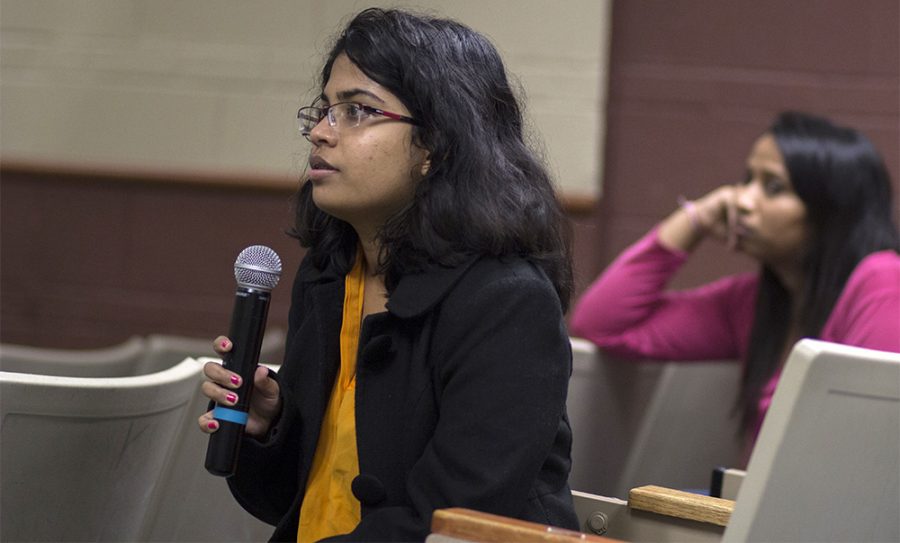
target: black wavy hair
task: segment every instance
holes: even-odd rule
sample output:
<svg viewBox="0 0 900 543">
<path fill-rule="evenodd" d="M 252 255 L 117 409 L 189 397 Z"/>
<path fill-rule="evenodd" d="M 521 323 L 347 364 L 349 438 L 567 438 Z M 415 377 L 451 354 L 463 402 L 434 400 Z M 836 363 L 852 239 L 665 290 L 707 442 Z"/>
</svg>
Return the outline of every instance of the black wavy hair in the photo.
<svg viewBox="0 0 900 543">
<path fill-rule="evenodd" d="M 801 337 L 818 337 L 850 275 L 862 259 L 873 252 L 889 249 L 900 252 L 900 235 L 892 216 L 891 180 L 881 156 L 868 138 L 854 129 L 837 125 L 824 118 L 799 112 L 784 112 L 777 116 L 767 133 L 772 134 L 783 157 L 795 192 L 805 205 L 811 237 L 803 256 L 804 273 L 802 290 L 799 294 L 797 322 L 791 323 L 794 298 L 771 269 L 763 265 L 739 402 L 743 415 L 743 428 L 747 427 L 755 417 L 756 405 L 765 384 L 780 367 L 784 347 L 791 324 L 795 324 Z"/>
<path fill-rule="evenodd" d="M 337 38 L 321 71 L 321 87 L 327 83 L 335 59 L 343 53 L 370 78 L 396 95 L 420 124 L 413 127 L 413 143 L 429 152 L 430 167 L 418 185 L 411 205 L 386 222 L 377 236 L 381 251 L 377 265 L 390 293 L 402 276 L 436 265 L 451 266 L 475 255 L 522 256 L 542 268 L 554 285 L 563 307 L 567 308 L 572 286 L 568 228 L 546 167 L 525 141 L 522 113 L 497 50 L 485 37 L 459 22 L 399 10 L 371 8 L 356 15 Z M 315 266 L 322 268 L 329 264 L 348 270 L 358 242 L 354 230 L 346 223 L 319 210 L 312 201 L 310 183 L 303 183 L 295 197 L 296 217 L 292 234 L 309 250 Z"/>
</svg>

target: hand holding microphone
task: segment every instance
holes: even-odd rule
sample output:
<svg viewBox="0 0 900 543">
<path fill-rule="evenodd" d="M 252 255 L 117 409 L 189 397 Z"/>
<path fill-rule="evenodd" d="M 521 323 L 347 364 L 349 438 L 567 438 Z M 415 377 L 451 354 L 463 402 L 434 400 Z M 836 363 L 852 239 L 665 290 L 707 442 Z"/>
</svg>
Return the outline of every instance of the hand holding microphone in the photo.
<svg viewBox="0 0 900 543">
<path fill-rule="evenodd" d="M 268 368 L 259 365 L 253 377 L 253 394 L 250 400 L 247 423 L 243 430 L 246 435 L 262 440 L 268 432 L 271 423 L 279 415 L 281 408 L 278 383 L 269 377 Z M 218 404 L 224 406 L 237 404 L 238 399 L 237 392 L 243 382 L 239 375 L 224 369 L 221 363 L 209 362 L 204 368 L 204 373 L 207 379 L 202 388 L 205 395 Z M 214 433 L 221 425 L 213 416 L 214 411 L 210 410 L 199 418 L 200 427 L 206 433 Z M 232 342 L 225 336 L 219 336 L 214 341 L 214 351 L 223 358 L 232 348 Z M 237 377 L 237 384 L 232 380 L 232 376 Z"/>
<path fill-rule="evenodd" d="M 216 475 L 229 476 L 234 473 L 241 441 L 247 425 L 255 435 L 264 434 L 270 422 L 280 409 L 277 384 L 268 380 L 266 368 L 257 368 L 269 303 L 270 293 L 280 278 L 281 262 L 277 254 L 268 247 L 252 246 L 242 250 L 235 263 L 235 276 L 238 283 L 228 339 L 220 337 L 217 341 L 216 351 L 223 355 L 223 365 L 207 364 L 203 372 L 212 380 L 203 383 L 203 392 L 217 403 L 214 410 L 200 417 L 201 428 L 211 433 L 205 463 L 207 470 Z M 262 386 L 259 400 L 253 399 L 254 383 L 259 382 Z"/>
</svg>

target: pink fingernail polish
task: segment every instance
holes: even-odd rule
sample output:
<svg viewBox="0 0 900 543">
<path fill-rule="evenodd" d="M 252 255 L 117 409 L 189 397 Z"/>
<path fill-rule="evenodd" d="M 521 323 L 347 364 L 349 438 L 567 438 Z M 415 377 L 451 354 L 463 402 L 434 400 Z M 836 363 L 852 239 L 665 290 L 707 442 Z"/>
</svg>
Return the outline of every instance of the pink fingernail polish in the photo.
<svg viewBox="0 0 900 543">
<path fill-rule="evenodd" d="M 240 383 L 240 377 L 239 377 L 236 375 L 232 375 L 230 378 L 231 382 L 235 385 L 241 384 Z"/>
<path fill-rule="evenodd" d="M 237 398 L 238 397 L 234 394 L 229 393 L 229 394 L 226 395 L 226 400 L 230 403 L 235 403 Z"/>
<path fill-rule="evenodd" d="M 217 422 L 213 421 L 210 421 L 207 425 L 208 429 L 214 430 L 217 429 L 218 425 Z"/>
<path fill-rule="evenodd" d="M 228 347 L 229 344 L 227 340 L 223 340 L 220 345 L 223 349 Z"/>
</svg>

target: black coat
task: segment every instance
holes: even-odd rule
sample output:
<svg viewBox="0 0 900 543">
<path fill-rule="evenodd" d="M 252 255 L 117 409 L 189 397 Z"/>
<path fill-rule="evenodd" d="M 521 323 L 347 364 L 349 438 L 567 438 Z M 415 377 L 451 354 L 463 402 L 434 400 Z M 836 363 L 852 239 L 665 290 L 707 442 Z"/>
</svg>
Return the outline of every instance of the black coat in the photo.
<svg viewBox="0 0 900 543">
<path fill-rule="evenodd" d="M 361 331 L 356 380 L 356 425 L 360 475 L 351 485 L 361 504 L 362 521 L 352 533 L 335 539 L 351 541 L 423 541 L 428 534 L 433 509 L 458 506 L 577 530 L 567 477 L 570 469 L 571 431 L 565 408 L 572 353 L 559 299 L 543 271 L 521 259 L 481 258 L 453 268 L 441 268 L 403 278 L 387 301 L 387 311 L 366 317 Z M 301 503 L 322 420 L 340 363 L 339 344 L 345 278 L 333 270 L 317 271 L 306 258 L 294 281 L 285 361 L 278 376 L 285 408 L 267 443 L 244 439 L 237 473 L 228 480 L 233 493 L 244 508 L 262 520 L 278 526 L 271 539 L 295 542 Z"/>
</svg>

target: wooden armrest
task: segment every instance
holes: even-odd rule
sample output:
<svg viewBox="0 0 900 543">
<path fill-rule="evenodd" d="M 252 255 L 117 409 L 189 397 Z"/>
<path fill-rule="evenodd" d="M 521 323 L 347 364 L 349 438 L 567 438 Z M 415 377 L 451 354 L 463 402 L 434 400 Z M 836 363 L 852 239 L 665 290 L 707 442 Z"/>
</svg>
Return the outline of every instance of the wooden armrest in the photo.
<svg viewBox="0 0 900 543">
<path fill-rule="evenodd" d="M 628 505 L 630 508 L 684 519 L 708 523 L 723 526 L 727 525 L 734 507 L 734 501 L 650 485 L 632 489 L 629 493 Z"/>
<path fill-rule="evenodd" d="M 432 519 L 431 528 L 432 533 L 479 543 L 506 543 L 512 541 L 520 542 L 549 543 L 598 542 L 608 543 L 616 540 L 565 529 L 462 508 L 435 509 Z"/>
</svg>

